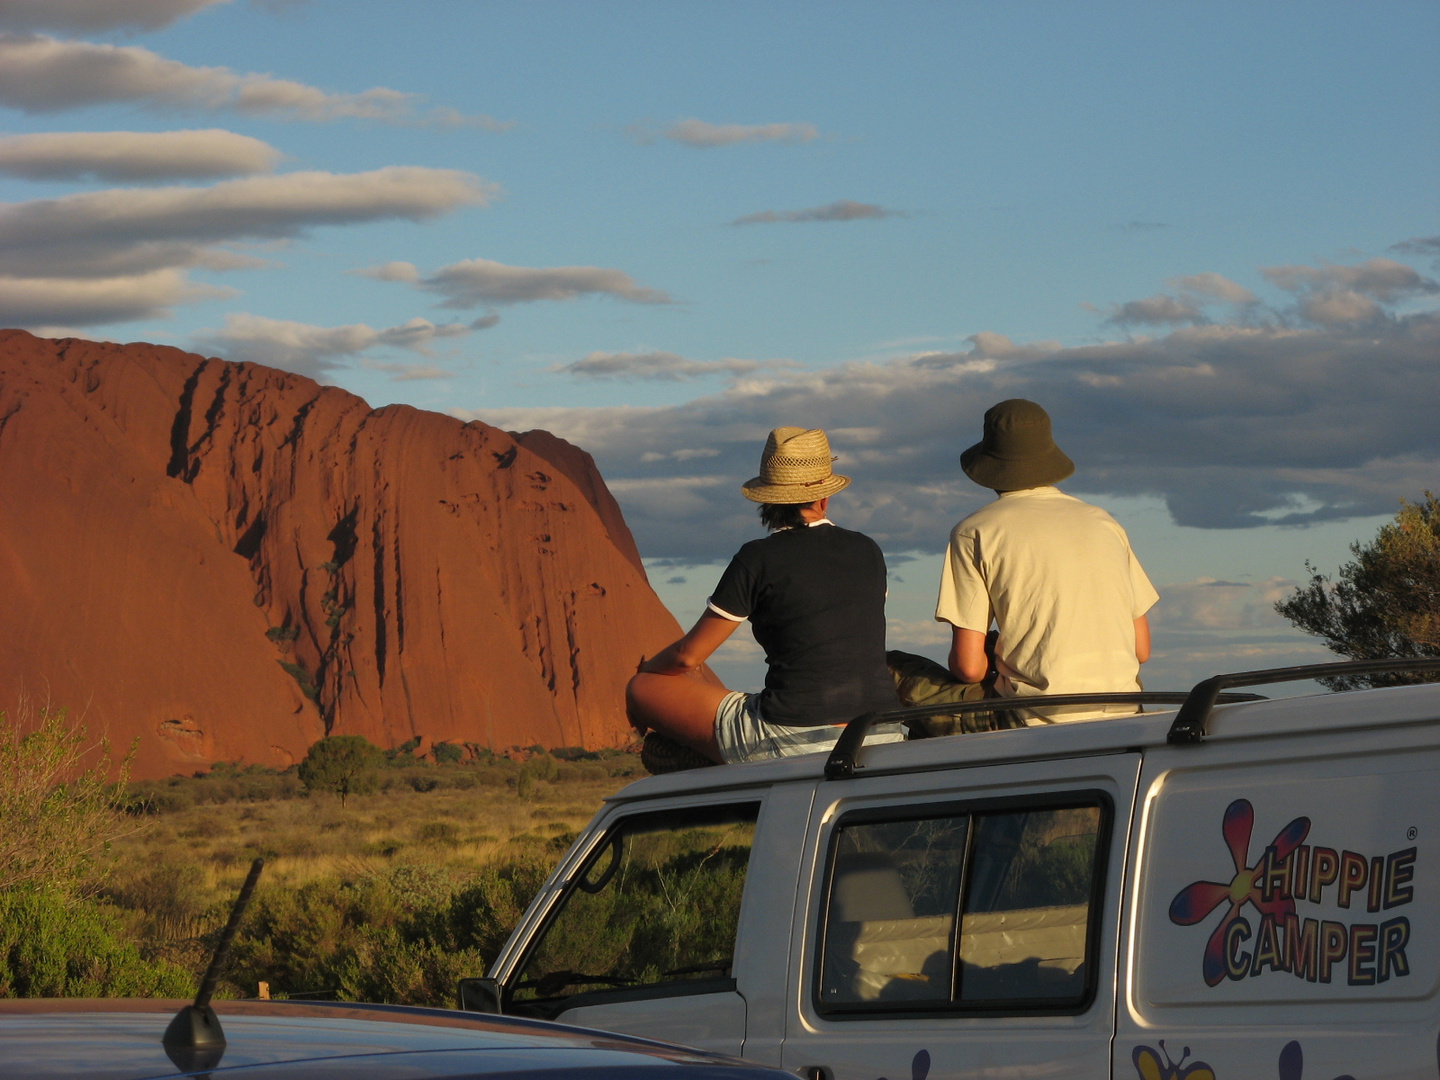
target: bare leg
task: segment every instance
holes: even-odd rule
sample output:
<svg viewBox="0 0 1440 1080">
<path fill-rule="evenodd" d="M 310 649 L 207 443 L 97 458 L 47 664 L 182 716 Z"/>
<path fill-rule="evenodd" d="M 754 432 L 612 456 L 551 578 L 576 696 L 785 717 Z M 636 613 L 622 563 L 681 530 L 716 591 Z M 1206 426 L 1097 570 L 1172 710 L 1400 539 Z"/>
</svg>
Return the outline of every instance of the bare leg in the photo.
<svg viewBox="0 0 1440 1080">
<path fill-rule="evenodd" d="M 691 748 L 717 762 L 723 761 L 715 736 L 715 714 L 721 701 L 729 691 L 707 670 L 705 675 L 670 675 L 639 672 L 631 679 L 626 692 L 627 713 L 632 724 L 641 732 L 650 729 Z"/>
</svg>

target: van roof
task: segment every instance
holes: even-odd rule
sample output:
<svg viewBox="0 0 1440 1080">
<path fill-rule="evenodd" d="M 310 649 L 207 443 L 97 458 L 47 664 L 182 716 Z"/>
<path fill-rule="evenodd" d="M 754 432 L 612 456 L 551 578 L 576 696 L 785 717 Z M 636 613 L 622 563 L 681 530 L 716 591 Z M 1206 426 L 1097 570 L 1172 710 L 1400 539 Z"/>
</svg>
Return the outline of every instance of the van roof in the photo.
<svg viewBox="0 0 1440 1080">
<path fill-rule="evenodd" d="M 856 776 L 911 772 L 1046 759 L 1092 756 L 1166 745 L 1177 708 L 1165 707 L 1138 715 L 949 736 L 866 747 L 862 754 Z M 1372 729 L 1404 724 L 1440 722 L 1440 682 L 1335 693 L 1324 693 L 1216 706 L 1205 742 L 1232 741 L 1357 728 Z M 827 756 L 821 752 L 794 757 L 692 770 L 643 778 L 612 794 L 607 801 L 624 802 L 711 791 L 766 787 L 786 781 L 824 778 Z"/>
</svg>

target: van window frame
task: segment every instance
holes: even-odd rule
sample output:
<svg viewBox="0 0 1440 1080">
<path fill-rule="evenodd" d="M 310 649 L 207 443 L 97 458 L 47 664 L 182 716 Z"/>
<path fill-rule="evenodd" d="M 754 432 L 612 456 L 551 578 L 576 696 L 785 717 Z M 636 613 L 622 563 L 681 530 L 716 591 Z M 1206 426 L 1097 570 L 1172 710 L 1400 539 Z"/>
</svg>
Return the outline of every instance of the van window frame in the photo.
<svg viewBox="0 0 1440 1080">
<path fill-rule="evenodd" d="M 575 1008 L 598 1005 L 739 991 L 732 967 L 735 953 L 738 948 L 740 927 L 738 921 L 731 955 L 732 965 L 729 975 L 696 979 L 681 979 L 638 986 L 620 986 L 588 989 L 554 998 L 515 1000 L 513 982 L 521 978 L 536 949 L 543 941 L 583 880 L 611 849 L 613 837 L 637 818 L 696 815 L 709 811 L 729 810 L 735 813 L 753 807 L 756 828 L 764 811 L 764 798 L 751 793 L 747 797 L 655 808 L 638 804 L 633 812 L 617 814 L 595 839 L 589 851 L 568 876 L 510 969 L 510 974 L 501 990 L 501 1007 L 505 1015 L 530 1016 L 551 1019 Z M 747 886 L 751 867 L 748 858 L 745 869 Z M 744 903 L 742 890 L 741 911 Z"/>
<path fill-rule="evenodd" d="M 1030 795 L 904 803 L 861 807 L 840 814 L 830 828 L 819 900 L 814 916 L 810 1004 L 816 1016 L 827 1020 L 864 1021 L 971 1016 L 1066 1016 L 1086 1013 L 1095 1002 L 1099 981 L 1098 961 L 1115 816 L 1112 796 L 1104 790 L 1089 788 Z M 1084 992 L 1078 997 L 1053 1004 L 1037 1004 L 1036 999 L 993 1000 L 974 1002 L 959 1001 L 876 1003 L 828 1003 L 823 1000 L 822 987 L 830 905 L 840 837 L 846 826 L 925 820 L 966 815 L 972 819 L 967 829 L 965 863 L 961 871 L 955 926 L 952 930 L 952 960 L 956 962 L 961 918 L 968 893 L 970 868 L 975 854 L 974 815 L 1009 811 L 1080 809 L 1099 808 L 1100 818 L 1097 830 L 1086 935 Z"/>
</svg>

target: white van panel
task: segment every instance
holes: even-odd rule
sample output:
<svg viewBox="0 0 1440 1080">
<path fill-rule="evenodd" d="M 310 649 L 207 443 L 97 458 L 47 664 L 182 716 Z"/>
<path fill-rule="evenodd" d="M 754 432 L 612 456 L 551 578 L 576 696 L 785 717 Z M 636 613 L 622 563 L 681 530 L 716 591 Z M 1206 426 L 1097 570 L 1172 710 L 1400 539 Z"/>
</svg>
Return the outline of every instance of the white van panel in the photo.
<svg viewBox="0 0 1440 1080">
<path fill-rule="evenodd" d="M 740 1057 L 746 1024 L 746 1003 L 738 993 L 724 993 L 655 998 L 578 1007 L 567 1010 L 558 1018 L 560 1022 L 693 1046 L 712 1052 Z"/>
<path fill-rule="evenodd" d="M 1430 997 L 1440 979 L 1440 823 L 1440 754 L 1432 752 L 1286 762 L 1281 780 L 1273 764 L 1176 771 L 1165 776 L 1151 802 L 1140 914 L 1140 955 L 1136 1000 L 1145 1014 L 1177 1006 L 1203 1010 L 1227 1005 L 1326 1002 L 1389 1002 Z"/>
<path fill-rule="evenodd" d="M 796 906 L 790 959 L 792 996 L 781 1066 L 791 1070 L 823 1065 L 836 1080 L 925 1077 L 929 1080 L 976 1080 L 1003 1077 L 1045 1077 L 1054 1080 L 1094 1080 L 1109 1074 L 1114 1021 L 1117 913 L 1123 890 L 1125 851 L 1140 764 L 1139 754 L 1111 754 L 1088 757 L 958 769 L 942 772 L 876 776 L 821 783 L 816 791 L 799 878 L 803 884 Z M 1113 815 L 1096 954 L 1097 982 L 1094 999 L 1077 1015 L 953 1015 L 839 1018 L 818 1013 L 811 993 L 816 976 L 817 934 L 830 838 L 839 819 L 848 812 L 1013 798 L 1037 798 L 1074 792 L 1099 792 L 1108 797 Z"/>
<path fill-rule="evenodd" d="M 1131 865 L 1136 868 L 1129 899 L 1113 1077 L 1212 1075 L 1219 1080 L 1248 1077 L 1434 1080 L 1437 1067 L 1436 1030 L 1440 1023 L 1440 755 L 1433 724 L 1147 750 Z"/>
</svg>

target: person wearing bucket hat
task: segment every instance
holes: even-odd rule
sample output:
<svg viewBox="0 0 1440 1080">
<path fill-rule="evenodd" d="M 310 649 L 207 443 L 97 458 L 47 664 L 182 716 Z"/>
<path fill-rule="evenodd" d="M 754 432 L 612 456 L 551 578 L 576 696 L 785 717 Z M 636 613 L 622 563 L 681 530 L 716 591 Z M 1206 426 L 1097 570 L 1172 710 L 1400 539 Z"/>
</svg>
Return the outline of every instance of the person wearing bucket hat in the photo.
<svg viewBox="0 0 1440 1080">
<path fill-rule="evenodd" d="M 1040 405 L 1022 398 L 994 404 L 984 415 L 983 439 L 963 452 L 960 467 L 971 480 L 998 493 L 997 499 L 959 522 L 950 535 L 935 617 L 953 628 L 948 670 L 960 687 L 979 685 L 990 674 L 997 696 L 1019 698 L 1041 694 L 1133 691 L 1140 688 L 1138 673 L 1151 651 L 1147 613 L 1159 597 L 1135 556 L 1124 529 L 1108 513 L 1060 491 L 1055 485 L 1073 474 L 1074 464 L 1053 441 L 1050 417 Z M 1075 720 L 1107 715 L 1106 710 L 1081 709 L 1024 714 L 1027 724 Z M 993 621 L 996 635 L 988 652 L 986 638 Z"/>
<path fill-rule="evenodd" d="M 782 426 L 771 432 L 762 453 L 759 474 L 741 485 L 744 497 L 756 503 L 768 536 L 745 544 L 731 560 L 699 620 L 685 636 L 640 664 L 627 689 L 627 712 L 635 728 L 647 736 L 645 758 L 652 771 L 664 755 L 652 747 L 656 734 L 701 756 L 691 764 L 728 763 L 830 750 L 838 738 L 841 724 L 864 712 L 895 708 L 898 704 L 884 655 L 886 572 L 882 551 L 868 536 L 837 526 L 826 517 L 830 497 L 849 486 L 850 478 L 833 472 L 834 457 L 824 430 Z M 746 620 L 768 661 L 765 688 L 756 694 L 728 690 L 705 666 L 706 659 Z M 878 742 L 903 738 L 898 725 L 888 725 L 871 736 Z"/>
</svg>

